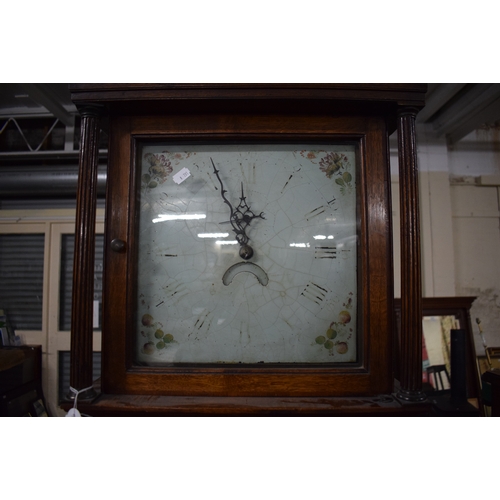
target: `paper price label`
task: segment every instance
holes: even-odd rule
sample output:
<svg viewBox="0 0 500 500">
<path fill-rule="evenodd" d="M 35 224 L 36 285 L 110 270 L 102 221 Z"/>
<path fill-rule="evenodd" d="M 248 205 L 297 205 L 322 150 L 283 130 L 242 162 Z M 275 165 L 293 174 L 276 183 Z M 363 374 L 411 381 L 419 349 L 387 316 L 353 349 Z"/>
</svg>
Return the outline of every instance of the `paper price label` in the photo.
<svg viewBox="0 0 500 500">
<path fill-rule="evenodd" d="M 191 174 L 188 168 L 183 168 L 173 176 L 173 179 L 175 183 L 179 184 L 186 180 Z"/>
</svg>

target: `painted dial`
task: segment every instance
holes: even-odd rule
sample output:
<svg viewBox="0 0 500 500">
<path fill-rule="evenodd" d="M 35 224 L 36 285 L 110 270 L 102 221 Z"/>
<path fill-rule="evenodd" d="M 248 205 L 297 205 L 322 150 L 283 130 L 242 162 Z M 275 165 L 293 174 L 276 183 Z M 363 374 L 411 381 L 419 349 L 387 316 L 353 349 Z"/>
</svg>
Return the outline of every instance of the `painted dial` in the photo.
<svg viewBox="0 0 500 500">
<path fill-rule="evenodd" d="M 355 147 L 349 144 L 179 145 L 150 143 L 142 145 L 139 155 L 138 230 L 137 315 L 136 362 L 148 365 L 164 365 L 175 363 L 318 363 L 354 362 L 357 358 L 357 263 L 356 164 Z M 265 213 L 265 218 L 256 218 L 244 229 L 255 253 L 245 261 L 239 256 L 240 247 L 228 221 L 228 207 L 221 196 L 221 185 L 214 172 L 213 160 L 231 205 L 238 206 L 243 185 L 246 202 L 255 214 Z"/>
</svg>

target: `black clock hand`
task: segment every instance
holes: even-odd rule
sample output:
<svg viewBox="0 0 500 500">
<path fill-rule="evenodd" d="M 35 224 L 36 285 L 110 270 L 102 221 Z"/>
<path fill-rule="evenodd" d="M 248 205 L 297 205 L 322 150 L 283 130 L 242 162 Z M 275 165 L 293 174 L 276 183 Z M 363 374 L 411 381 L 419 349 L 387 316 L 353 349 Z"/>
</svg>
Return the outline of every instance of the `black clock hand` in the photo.
<svg viewBox="0 0 500 500">
<path fill-rule="evenodd" d="M 219 176 L 219 172 L 216 168 L 212 158 L 211 159 L 214 171 L 221 186 L 221 195 L 222 197 L 224 202 L 229 206 L 230 212 L 230 220 L 225 222 L 230 222 L 232 225 L 234 231 L 234 222 L 233 224 L 234 216 L 234 211 L 232 206 L 228 199 L 226 198 L 225 193 L 228 192 L 224 189 L 223 184 Z"/>
<path fill-rule="evenodd" d="M 243 182 L 241 186 L 242 191 L 239 205 L 234 209 L 225 195 L 226 191 L 220 178 L 219 172 L 216 168 L 212 158 L 211 159 L 213 168 L 221 186 L 221 195 L 225 203 L 229 206 L 230 210 L 230 222 L 236 237 L 236 239 L 241 247 L 239 253 L 242 258 L 246 260 L 250 259 L 253 254 L 253 249 L 248 244 L 249 239 L 245 232 L 246 228 L 254 218 L 260 218 L 265 219 L 263 212 L 257 215 L 251 210 L 246 201 L 243 188 Z"/>
<path fill-rule="evenodd" d="M 243 183 L 241 183 L 241 192 L 240 203 L 234 212 L 234 216 L 236 217 L 238 226 L 243 232 L 246 239 L 245 243 L 248 242 L 248 238 L 245 233 L 245 228 L 249 225 L 252 220 L 256 218 L 260 218 L 265 219 L 263 212 L 257 215 L 253 212 L 246 202 L 246 197 L 244 196 Z"/>
</svg>

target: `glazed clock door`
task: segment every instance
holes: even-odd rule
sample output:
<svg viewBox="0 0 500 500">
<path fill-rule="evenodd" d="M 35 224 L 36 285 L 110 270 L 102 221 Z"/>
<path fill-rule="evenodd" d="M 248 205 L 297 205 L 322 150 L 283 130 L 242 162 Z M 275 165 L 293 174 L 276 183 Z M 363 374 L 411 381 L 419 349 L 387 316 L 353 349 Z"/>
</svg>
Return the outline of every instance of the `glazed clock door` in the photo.
<svg viewBox="0 0 500 500">
<path fill-rule="evenodd" d="M 110 394 L 158 394 L 172 396 L 301 396 L 379 394 L 392 390 L 389 310 L 392 294 L 391 241 L 387 202 L 389 185 L 386 151 L 378 146 L 385 136 L 384 121 L 331 118 L 318 122 L 315 116 L 261 124 L 244 116 L 224 129 L 209 117 L 130 117 L 111 120 L 109 176 L 114 181 L 108 186 L 105 304 L 103 347 L 103 390 Z M 378 209 L 369 211 L 367 200 Z M 270 132 L 282 126 L 284 133 Z"/>
<path fill-rule="evenodd" d="M 134 329 L 134 363 L 146 366 L 169 366 L 198 363 L 211 364 L 352 364 L 358 362 L 357 223 L 357 176 L 356 145 L 352 143 L 284 144 L 176 144 L 159 141 L 149 141 L 136 144 L 137 237 L 137 271 L 133 284 L 136 295 Z"/>
</svg>

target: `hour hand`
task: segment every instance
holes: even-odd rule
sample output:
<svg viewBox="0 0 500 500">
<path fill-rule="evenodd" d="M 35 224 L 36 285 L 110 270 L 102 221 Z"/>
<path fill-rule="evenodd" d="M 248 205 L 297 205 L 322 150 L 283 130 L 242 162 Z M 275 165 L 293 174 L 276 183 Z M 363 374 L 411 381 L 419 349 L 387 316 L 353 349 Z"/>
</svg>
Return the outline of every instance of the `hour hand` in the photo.
<svg viewBox="0 0 500 500">
<path fill-rule="evenodd" d="M 246 202 L 246 198 L 244 195 L 243 181 L 241 184 L 241 192 L 240 203 L 236 209 L 236 214 L 240 214 L 240 222 L 244 222 L 248 226 L 252 220 L 256 218 L 260 218 L 265 219 L 263 211 L 257 215 L 251 209 Z"/>
</svg>

